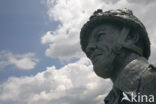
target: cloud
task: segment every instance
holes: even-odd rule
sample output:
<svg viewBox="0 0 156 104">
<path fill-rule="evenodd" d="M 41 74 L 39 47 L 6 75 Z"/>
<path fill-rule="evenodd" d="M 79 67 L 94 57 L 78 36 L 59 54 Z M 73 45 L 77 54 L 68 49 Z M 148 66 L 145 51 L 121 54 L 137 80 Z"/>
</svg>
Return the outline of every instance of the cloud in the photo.
<svg viewBox="0 0 156 104">
<path fill-rule="evenodd" d="M 24 70 L 28 70 L 33 69 L 36 65 L 38 61 L 39 63 L 39 59 L 36 58 L 34 53 L 19 54 L 13 54 L 12 52 L 6 51 L 0 51 L 0 69 L 2 69 L 8 66 L 8 65 L 12 65 L 19 69 Z"/>
<path fill-rule="evenodd" d="M 21 78 L 14 77 L 10 78 L 5 82 L 0 85 L 0 103 L 7 104 L 9 103 L 7 102 L 16 102 L 11 104 L 81 104 L 79 103 L 86 104 L 103 104 L 103 100 L 104 98 L 110 90 L 112 85 L 109 79 L 105 80 L 97 77 L 94 73 L 92 69 L 92 65 L 90 63 L 86 58 L 83 58 L 75 63 L 73 63 L 69 64 L 59 69 L 57 69 L 53 66 L 51 67 L 47 67 L 47 70 L 41 72 L 34 76 L 26 77 L 19 77 Z"/>
<path fill-rule="evenodd" d="M 146 4 L 155 2 L 155 0 L 140 0 L 142 1 L 136 0 L 126 0 L 131 3 L 135 3 L 144 4 L 145 5 Z"/>
<path fill-rule="evenodd" d="M 73 58 L 82 57 L 83 55 L 83 53 L 81 51 L 78 39 L 76 40 L 75 36 L 73 35 L 68 35 L 70 36 L 64 35 L 63 36 L 54 34 L 52 36 L 51 32 L 47 32 L 42 38 L 42 43 L 45 43 L 43 44 L 50 42 L 52 43 L 50 44 L 48 49 L 45 52 L 46 56 L 48 56 L 52 58 L 57 58 L 61 60 L 61 61 L 65 60 L 68 61 Z"/>
</svg>

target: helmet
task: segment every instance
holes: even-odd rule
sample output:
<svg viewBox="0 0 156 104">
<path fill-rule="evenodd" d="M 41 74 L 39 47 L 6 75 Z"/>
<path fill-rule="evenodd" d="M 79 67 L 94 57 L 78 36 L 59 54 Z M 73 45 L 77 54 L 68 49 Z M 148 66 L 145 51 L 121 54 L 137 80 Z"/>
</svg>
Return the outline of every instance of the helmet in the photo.
<svg viewBox="0 0 156 104">
<path fill-rule="evenodd" d="M 90 18 L 88 22 L 82 26 L 84 27 L 81 28 L 80 37 L 80 42 L 82 50 L 85 52 L 86 46 L 87 48 L 89 34 L 90 34 L 93 29 L 99 25 L 110 22 L 112 23 L 121 24 L 131 27 L 135 29 L 139 32 L 139 35 L 143 38 L 141 38 L 143 42 L 143 56 L 148 59 L 150 55 L 150 42 L 148 36 L 148 34 L 145 28 L 145 27 L 139 19 L 133 15 L 132 11 L 128 9 L 123 9 L 111 10 L 104 12 L 100 9 L 99 9 L 97 10 L 96 10 Z"/>
</svg>

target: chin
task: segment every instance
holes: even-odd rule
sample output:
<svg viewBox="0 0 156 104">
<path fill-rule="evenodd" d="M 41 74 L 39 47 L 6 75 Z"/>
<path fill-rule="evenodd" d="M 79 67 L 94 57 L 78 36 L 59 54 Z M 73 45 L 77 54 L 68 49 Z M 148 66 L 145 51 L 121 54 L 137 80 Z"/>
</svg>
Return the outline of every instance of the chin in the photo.
<svg viewBox="0 0 156 104">
<path fill-rule="evenodd" d="M 111 78 L 113 73 L 113 68 L 114 70 L 113 66 L 113 62 L 114 58 L 110 58 L 112 54 L 111 55 L 109 54 L 104 54 L 101 56 L 95 58 L 97 58 L 96 62 L 94 62 L 92 61 L 94 71 L 99 77 L 106 78 Z"/>
<path fill-rule="evenodd" d="M 113 68 L 111 67 L 104 67 L 102 64 L 101 66 L 99 65 L 100 66 L 92 65 L 94 66 L 93 69 L 94 67 L 94 71 L 99 77 L 106 78 L 111 78 L 113 70 Z"/>
</svg>

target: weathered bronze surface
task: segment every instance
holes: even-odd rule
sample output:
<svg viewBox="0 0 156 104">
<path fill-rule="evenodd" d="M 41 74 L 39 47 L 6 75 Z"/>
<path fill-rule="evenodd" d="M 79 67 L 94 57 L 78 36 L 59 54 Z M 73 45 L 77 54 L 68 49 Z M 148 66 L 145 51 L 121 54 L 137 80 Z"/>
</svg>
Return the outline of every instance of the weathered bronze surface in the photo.
<svg viewBox="0 0 156 104">
<path fill-rule="evenodd" d="M 156 97 L 156 70 L 155 66 L 148 63 L 148 59 L 150 55 L 150 43 L 146 29 L 142 23 L 138 18 L 134 16 L 131 10 L 127 9 L 122 9 L 112 10 L 104 12 L 99 8 L 90 18 L 90 19 L 82 28 L 80 34 L 80 41 L 82 49 L 86 54 L 91 61 L 93 65 L 94 70 L 97 75 L 103 78 L 110 78 L 113 83 L 113 88 L 105 99 L 105 104 L 150 104 L 150 103 L 154 104 Z M 148 98 L 152 94 L 155 99 L 149 98 L 151 99 L 144 99 L 141 102 L 141 95 L 147 95 Z M 136 94 L 136 99 L 132 99 L 135 101 L 130 101 L 123 99 L 126 95 L 130 100 L 133 98 L 132 94 Z"/>
</svg>

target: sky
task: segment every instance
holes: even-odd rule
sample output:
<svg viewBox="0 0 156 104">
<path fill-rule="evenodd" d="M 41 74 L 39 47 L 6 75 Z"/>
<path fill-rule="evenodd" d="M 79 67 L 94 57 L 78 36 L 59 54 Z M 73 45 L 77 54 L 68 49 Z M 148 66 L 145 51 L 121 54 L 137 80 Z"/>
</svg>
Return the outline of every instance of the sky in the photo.
<svg viewBox="0 0 156 104">
<path fill-rule="evenodd" d="M 155 19 L 156 15 L 156 0 L 10 0 L 0 0 L 0 70 L 0 104 L 103 104 L 103 100 L 104 98 L 112 88 L 112 82 L 108 79 L 102 79 L 95 75 L 92 68 L 93 67 L 90 61 L 86 57 L 80 48 L 79 37 L 80 30 L 83 25 L 88 19 L 89 17 L 96 9 L 101 8 L 105 11 L 110 9 L 127 8 L 131 9 L 136 16 L 143 22 L 148 32 L 151 42 L 151 56 L 148 62 L 155 64 L 156 56 L 156 23 Z"/>
</svg>

